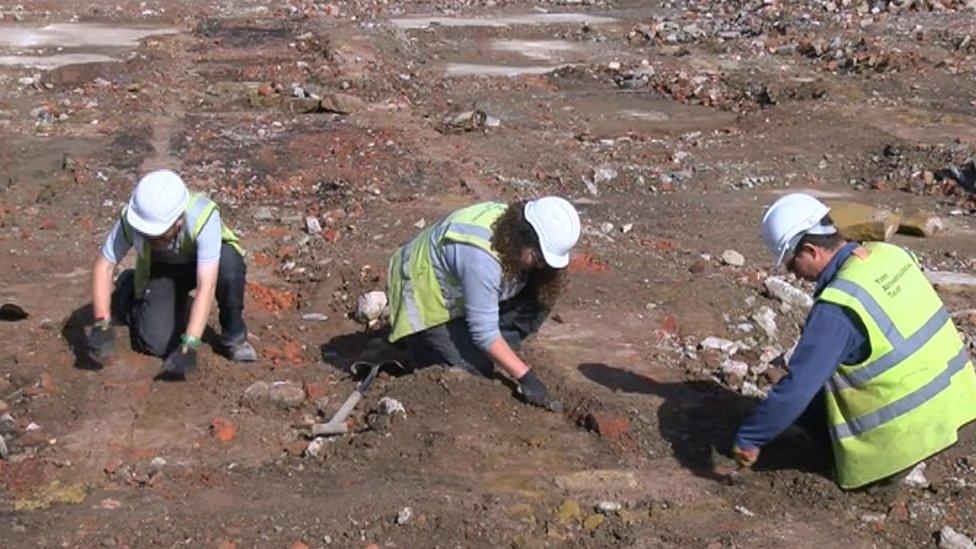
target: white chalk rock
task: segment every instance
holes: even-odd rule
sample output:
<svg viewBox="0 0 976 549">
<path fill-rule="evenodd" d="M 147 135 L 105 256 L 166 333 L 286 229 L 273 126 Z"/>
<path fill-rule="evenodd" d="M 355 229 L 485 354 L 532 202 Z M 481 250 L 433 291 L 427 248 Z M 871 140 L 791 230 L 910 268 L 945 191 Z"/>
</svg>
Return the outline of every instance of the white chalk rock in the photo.
<svg viewBox="0 0 976 549">
<path fill-rule="evenodd" d="M 388 314 L 388 302 L 386 293 L 382 291 L 372 291 L 361 295 L 358 299 L 355 314 L 355 318 L 362 323 L 373 324 Z"/>
</svg>

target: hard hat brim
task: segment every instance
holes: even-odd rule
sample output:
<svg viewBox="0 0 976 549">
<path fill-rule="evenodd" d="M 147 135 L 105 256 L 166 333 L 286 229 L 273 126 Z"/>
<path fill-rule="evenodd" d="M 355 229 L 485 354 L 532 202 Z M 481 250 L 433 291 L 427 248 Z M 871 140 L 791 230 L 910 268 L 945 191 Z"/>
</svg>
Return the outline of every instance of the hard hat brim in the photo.
<svg viewBox="0 0 976 549">
<path fill-rule="evenodd" d="M 542 246 L 540 246 L 544 260 L 551 267 L 558 269 L 564 268 L 569 264 L 570 258 L 570 253 L 562 254 L 556 254 L 549 252 L 543 244 Z"/>
<path fill-rule="evenodd" d="M 136 213 L 131 200 L 129 206 L 126 210 L 126 220 L 132 228 L 144 235 L 152 237 L 161 235 L 167 231 L 172 225 L 184 212 L 189 202 L 188 192 L 181 205 L 168 220 L 156 222 L 149 221 L 141 217 Z"/>
</svg>

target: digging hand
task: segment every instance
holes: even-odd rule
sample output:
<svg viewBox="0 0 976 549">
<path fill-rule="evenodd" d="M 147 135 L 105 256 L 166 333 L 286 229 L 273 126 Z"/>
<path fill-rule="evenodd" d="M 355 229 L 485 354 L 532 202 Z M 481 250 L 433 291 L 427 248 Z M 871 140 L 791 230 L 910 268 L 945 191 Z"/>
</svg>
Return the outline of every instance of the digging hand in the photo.
<svg viewBox="0 0 976 549">
<path fill-rule="evenodd" d="M 182 345 L 167 357 L 163 364 L 161 373 L 164 377 L 174 379 L 180 379 L 197 369 L 197 353 L 196 349 Z"/>
<path fill-rule="evenodd" d="M 739 467 L 746 468 L 751 467 L 758 459 L 760 452 L 759 448 L 744 449 L 739 447 L 738 445 L 734 445 L 732 449 L 732 454 Z"/>
<path fill-rule="evenodd" d="M 563 409 L 560 403 L 551 398 L 547 389 L 543 382 L 530 371 L 529 371 L 518 380 L 519 384 L 519 390 L 524 400 L 530 404 L 558 412 Z"/>
<path fill-rule="evenodd" d="M 87 337 L 86 349 L 91 359 L 97 362 L 103 362 L 110 358 L 114 353 L 114 332 L 108 319 L 103 319 L 96 322 L 91 328 Z"/>
</svg>

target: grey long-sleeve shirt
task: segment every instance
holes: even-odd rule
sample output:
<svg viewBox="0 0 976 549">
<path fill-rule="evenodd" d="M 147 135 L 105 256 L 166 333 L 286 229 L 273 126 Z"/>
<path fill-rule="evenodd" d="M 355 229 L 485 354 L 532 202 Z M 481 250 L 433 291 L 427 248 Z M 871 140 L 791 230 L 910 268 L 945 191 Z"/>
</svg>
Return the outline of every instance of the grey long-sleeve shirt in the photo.
<svg viewBox="0 0 976 549">
<path fill-rule="evenodd" d="M 447 271 L 459 280 L 464 301 L 465 319 L 473 341 L 482 349 L 487 349 L 494 340 L 502 336 L 498 324 L 500 302 L 512 298 L 526 286 L 524 281 L 509 283 L 503 282 L 501 265 L 492 255 L 478 247 L 459 243 L 449 243 L 442 247 L 443 264 L 435 260 L 435 269 Z"/>
<path fill-rule="evenodd" d="M 221 236 L 222 224 L 219 213 L 215 209 L 205 223 L 196 241 L 196 257 L 183 257 L 179 252 L 182 240 L 188 237 L 184 228 L 173 241 L 170 246 L 162 250 L 153 250 L 153 262 L 176 264 L 184 264 L 191 263 L 195 260 L 198 264 L 210 264 L 219 262 L 222 241 Z M 121 226 L 121 221 L 117 220 L 107 236 L 102 249 L 102 254 L 109 262 L 117 264 L 123 259 L 132 246 L 126 238 Z M 136 244 L 142 247 L 141 235 L 133 234 Z"/>
</svg>

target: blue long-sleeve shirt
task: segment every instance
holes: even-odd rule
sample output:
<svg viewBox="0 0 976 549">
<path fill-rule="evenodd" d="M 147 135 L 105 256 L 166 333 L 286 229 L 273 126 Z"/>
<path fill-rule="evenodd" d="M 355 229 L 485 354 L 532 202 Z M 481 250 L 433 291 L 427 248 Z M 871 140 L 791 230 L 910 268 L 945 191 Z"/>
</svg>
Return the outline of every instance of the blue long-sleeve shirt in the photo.
<svg viewBox="0 0 976 549">
<path fill-rule="evenodd" d="M 838 305 L 818 301 L 812 308 L 807 318 L 803 332 L 789 364 L 789 373 L 779 380 L 749 418 L 740 426 L 735 441 L 736 445 L 744 449 L 761 447 L 778 436 L 799 418 L 841 363 L 855 364 L 866 359 L 870 352 L 866 329 L 854 315 Z M 819 295 L 834 278 L 840 268 L 859 244 L 850 242 L 835 255 L 818 277 L 814 295 Z"/>
</svg>

